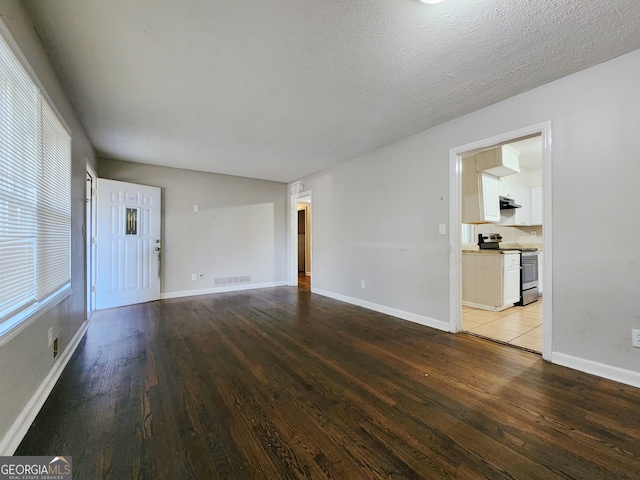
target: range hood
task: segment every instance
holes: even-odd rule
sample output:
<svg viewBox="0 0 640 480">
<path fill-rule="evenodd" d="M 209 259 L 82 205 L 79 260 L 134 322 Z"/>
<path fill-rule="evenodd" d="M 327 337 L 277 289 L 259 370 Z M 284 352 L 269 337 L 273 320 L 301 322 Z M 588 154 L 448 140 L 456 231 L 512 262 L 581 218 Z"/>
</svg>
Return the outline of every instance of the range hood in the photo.
<svg viewBox="0 0 640 480">
<path fill-rule="evenodd" d="M 499 198 L 500 206 L 500 210 L 509 209 L 521 208 L 521 205 L 516 204 L 513 199 L 504 196 L 500 196 Z"/>
</svg>

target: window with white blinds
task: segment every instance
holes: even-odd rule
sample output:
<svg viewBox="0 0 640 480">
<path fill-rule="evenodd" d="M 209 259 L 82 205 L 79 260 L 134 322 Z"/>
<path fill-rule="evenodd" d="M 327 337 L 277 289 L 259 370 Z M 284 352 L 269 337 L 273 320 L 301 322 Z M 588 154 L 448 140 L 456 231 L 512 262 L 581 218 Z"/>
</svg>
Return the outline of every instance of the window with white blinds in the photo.
<svg viewBox="0 0 640 480">
<path fill-rule="evenodd" d="M 70 284 L 71 172 L 71 137 L 21 63 L 14 54 L 4 38 L 0 34 L 0 331 L 27 310 L 35 310 L 49 297 Z"/>
</svg>

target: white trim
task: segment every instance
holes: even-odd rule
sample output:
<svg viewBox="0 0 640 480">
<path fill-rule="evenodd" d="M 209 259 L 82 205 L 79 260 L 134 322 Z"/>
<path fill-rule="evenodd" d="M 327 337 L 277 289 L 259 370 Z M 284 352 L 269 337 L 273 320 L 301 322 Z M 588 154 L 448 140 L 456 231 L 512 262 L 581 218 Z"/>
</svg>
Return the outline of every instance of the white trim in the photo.
<svg viewBox="0 0 640 480">
<path fill-rule="evenodd" d="M 309 201 L 309 203 L 304 203 L 305 219 L 305 271 L 305 275 L 311 277 L 311 228 L 312 217 L 311 213 L 312 205 Z M 299 251 L 298 254 L 299 257 Z"/>
<path fill-rule="evenodd" d="M 512 304 L 499 307 L 480 304 L 475 303 L 466 301 L 462 301 L 461 304 L 464 306 L 485 310 L 487 311 L 498 312 L 505 310 L 512 307 L 514 305 Z"/>
<path fill-rule="evenodd" d="M 350 304 L 362 307 L 374 311 L 392 316 L 400 319 L 409 321 L 440 330 L 449 332 L 449 322 L 443 321 L 401 310 L 370 302 L 336 293 L 320 289 L 312 289 L 312 293 L 317 294 Z"/>
<path fill-rule="evenodd" d="M 96 179 L 98 178 L 98 176 L 94 168 L 90 162 L 87 156 L 85 156 L 84 159 L 86 163 L 86 168 L 89 173 Z"/>
<path fill-rule="evenodd" d="M 541 134 L 543 143 L 543 249 L 544 253 L 543 262 L 543 271 L 545 298 L 543 306 L 543 350 L 542 357 L 546 360 L 551 360 L 553 348 L 552 337 L 552 295 L 553 291 L 552 280 L 552 176 L 551 121 L 541 123 L 449 149 L 449 185 L 450 197 L 449 206 L 450 290 L 450 323 L 449 330 L 454 333 L 460 331 L 462 323 L 462 297 L 461 252 L 462 248 L 461 235 L 461 170 L 462 164 L 461 155 L 468 151 L 494 146 L 518 138 L 535 134 Z"/>
<path fill-rule="evenodd" d="M 95 238 L 97 217 L 96 213 L 97 201 L 97 196 L 95 193 L 97 190 L 97 181 L 98 177 L 87 156 L 85 156 L 86 173 L 92 177 L 92 186 L 91 199 L 90 203 L 86 201 L 86 184 L 85 187 L 85 213 L 84 217 L 85 227 L 84 231 L 85 233 L 85 299 L 86 320 L 90 319 L 95 311 L 96 299 L 96 294 L 90 287 L 95 286 L 96 274 L 96 260 L 95 249 L 98 245 L 93 243 L 93 239 Z M 86 222 L 88 215 L 89 212 L 91 217 L 91 224 L 87 226 Z M 90 212 L 86 210 L 90 208 Z M 92 249 L 94 254 L 92 256 Z"/>
<path fill-rule="evenodd" d="M 233 285 L 220 287 L 216 287 L 203 289 L 171 292 L 161 293 L 160 299 L 168 299 L 211 294 L 229 292 L 249 290 L 274 287 L 285 286 L 289 285 L 287 281 L 282 281 L 278 282 L 270 282 L 258 284 Z"/>
<path fill-rule="evenodd" d="M 55 363 L 41 384 L 0 442 L 0 456 L 12 456 L 20 444 L 48 397 L 83 337 L 88 328 L 88 322 L 84 321 L 76 332 L 70 343 Z"/>
<path fill-rule="evenodd" d="M 552 363 L 597 376 L 635 387 L 640 388 L 640 373 L 638 372 L 617 367 L 557 352 L 552 352 L 551 359 Z"/>
<path fill-rule="evenodd" d="M 451 149 L 449 156 L 449 190 L 450 194 L 449 205 L 449 267 L 450 289 L 450 306 L 449 310 L 450 326 L 449 328 L 452 333 L 456 333 L 460 331 L 462 323 L 462 278 L 461 274 L 462 254 L 461 225 L 462 221 L 461 212 L 461 203 L 462 189 L 461 185 L 462 159 L 457 149 Z"/>
<path fill-rule="evenodd" d="M 553 254 L 552 247 L 552 190 L 553 186 L 552 177 L 552 126 L 550 121 L 543 126 L 542 132 L 543 150 L 542 152 L 543 160 L 543 266 L 544 298 L 543 305 L 543 350 L 542 357 L 546 360 L 551 360 L 553 352 L 553 344 L 552 340 L 553 324 L 552 310 L 553 302 L 553 286 L 552 263 Z"/>
<path fill-rule="evenodd" d="M 62 287 L 40 302 L 35 303 L 28 308 L 1 323 L 0 324 L 0 347 L 6 344 L 35 321 L 52 308 L 58 305 L 71 295 L 72 291 L 71 287 L 71 283 L 67 283 Z"/>
</svg>

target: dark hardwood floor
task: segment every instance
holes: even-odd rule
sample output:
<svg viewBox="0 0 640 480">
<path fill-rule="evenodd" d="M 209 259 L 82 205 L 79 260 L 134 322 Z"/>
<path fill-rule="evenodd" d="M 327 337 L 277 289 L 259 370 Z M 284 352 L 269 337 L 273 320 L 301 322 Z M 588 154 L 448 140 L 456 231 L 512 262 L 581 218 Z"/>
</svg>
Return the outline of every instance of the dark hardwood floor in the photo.
<svg viewBox="0 0 640 480">
<path fill-rule="evenodd" d="M 545 478 L 604 479 L 640 477 L 640 390 L 547 363 L 537 355 L 470 336 L 448 334 L 309 293 L 303 289 L 284 287 L 155 302 L 99 312 L 94 316 L 87 333 L 15 455 L 72 455 L 75 479 L 384 479 L 499 478 L 524 479 Z"/>
</svg>

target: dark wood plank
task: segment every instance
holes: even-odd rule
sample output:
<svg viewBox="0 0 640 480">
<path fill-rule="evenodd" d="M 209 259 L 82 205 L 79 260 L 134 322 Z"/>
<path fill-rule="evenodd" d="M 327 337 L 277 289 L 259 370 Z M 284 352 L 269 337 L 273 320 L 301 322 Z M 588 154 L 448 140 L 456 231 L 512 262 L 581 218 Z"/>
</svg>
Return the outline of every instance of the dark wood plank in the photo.
<svg viewBox="0 0 640 480">
<path fill-rule="evenodd" d="M 572 478 L 576 479 L 637 478 L 640 470 L 640 390 L 546 363 L 537 355 L 463 334 L 451 335 L 309 293 L 308 284 L 297 289 L 286 287 L 161 301 L 96 313 L 87 333 L 16 454 L 21 455 L 71 454 L 76 479 L 126 478 L 157 479 L 311 479 Z"/>
</svg>

